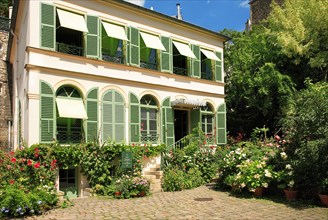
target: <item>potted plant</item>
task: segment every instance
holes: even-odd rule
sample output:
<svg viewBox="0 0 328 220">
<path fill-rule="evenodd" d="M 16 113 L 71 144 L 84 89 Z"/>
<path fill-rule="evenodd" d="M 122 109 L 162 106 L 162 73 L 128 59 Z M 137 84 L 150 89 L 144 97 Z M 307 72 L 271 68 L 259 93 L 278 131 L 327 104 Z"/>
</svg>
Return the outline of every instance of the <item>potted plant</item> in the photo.
<svg viewBox="0 0 328 220">
<path fill-rule="evenodd" d="M 132 183 L 133 188 L 138 192 L 138 196 L 142 197 L 148 194 L 149 194 L 150 188 L 150 182 L 146 179 L 142 177 L 134 177 Z"/>
<path fill-rule="evenodd" d="M 278 187 L 284 190 L 284 192 L 286 199 L 290 201 L 292 200 L 296 200 L 298 195 L 298 191 L 296 188 L 295 180 L 294 176 L 294 172 L 292 167 L 291 164 L 286 164 L 284 169 L 277 172 L 277 176 L 278 182 L 279 182 Z"/>
<path fill-rule="evenodd" d="M 321 182 L 321 184 L 319 194 L 320 199 L 323 205 L 328 206 L 328 177 L 324 178 Z"/>
<path fill-rule="evenodd" d="M 272 166 L 267 164 L 264 160 L 255 160 L 253 161 L 249 160 L 245 160 L 239 167 L 240 171 L 241 172 L 237 174 L 237 176 L 241 176 L 237 178 L 240 183 L 240 187 L 247 187 L 249 191 L 254 192 L 254 196 L 259 197 L 263 196 L 263 190 L 264 188 L 268 188 L 269 184 L 273 179 L 275 175 L 274 171 Z"/>
</svg>

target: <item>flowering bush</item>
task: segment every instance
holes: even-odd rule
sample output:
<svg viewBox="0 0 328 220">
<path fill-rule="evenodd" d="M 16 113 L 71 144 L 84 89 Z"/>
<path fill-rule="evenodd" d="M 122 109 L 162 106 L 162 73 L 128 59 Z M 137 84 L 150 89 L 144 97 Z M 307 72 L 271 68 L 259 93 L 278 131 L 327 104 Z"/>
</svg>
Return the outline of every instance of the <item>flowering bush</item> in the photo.
<svg viewBox="0 0 328 220">
<path fill-rule="evenodd" d="M 113 192 L 116 198 L 124 198 L 126 199 L 132 197 L 138 196 L 142 193 L 149 194 L 150 184 L 148 180 L 144 178 L 139 176 L 127 175 L 122 175 L 121 177 L 117 179 L 114 183 L 114 190 Z"/>
<path fill-rule="evenodd" d="M 286 164 L 285 169 L 281 170 L 277 172 L 278 182 L 278 187 L 283 189 L 294 190 L 296 186 L 295 185 L 294 171 L 292 166 L 290 165 L 292 164 Z"/>
<path fill-rule="evenodd" d="M 262 160 L 257 160 L 253 161 L 249 160 L 245 160 L 239 165 L 238 166 L 239 170 L 240 170 L 236 177 L 237 181 L 240 183 L 240 187 L 242 188 L 247 187 L 248 190 L 254 192 L 256 188 L 261 187 L 268 188 L 269 185 L 271 181 L 275 178 L 275 174 L 273 171 L 273 166 L 267 164 L 266 161 Z"/>
</svg>

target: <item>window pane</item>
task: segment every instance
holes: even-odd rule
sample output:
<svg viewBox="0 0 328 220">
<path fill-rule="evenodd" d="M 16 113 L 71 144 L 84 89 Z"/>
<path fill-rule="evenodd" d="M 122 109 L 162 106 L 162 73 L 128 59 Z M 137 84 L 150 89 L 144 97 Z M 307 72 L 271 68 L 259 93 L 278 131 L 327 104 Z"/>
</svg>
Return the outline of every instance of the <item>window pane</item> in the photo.
<svg viewBox="0 0 328 220">
<path fill-rule="evenodd" d="M 149 121 L 150 129 L 151 130 L 156 131 L 157 129 L 157 125 L 156 120 L 151 120 Z"/>
<path fill-rule="evenodd" d="M 145 108 L 141 108 L 141 119 L 147 119 L 147 109 Z"/>
</svg>

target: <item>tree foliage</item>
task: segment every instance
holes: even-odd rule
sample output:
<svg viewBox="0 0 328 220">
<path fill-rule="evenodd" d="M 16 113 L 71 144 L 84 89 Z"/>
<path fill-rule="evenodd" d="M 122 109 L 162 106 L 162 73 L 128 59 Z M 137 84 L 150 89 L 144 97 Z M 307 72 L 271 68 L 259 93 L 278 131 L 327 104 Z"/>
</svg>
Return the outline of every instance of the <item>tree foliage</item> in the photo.
<svg viewBox="0 0 328 220">
<path fill-rule="evenodd" d="M 8 0 L 0 0 L 0 16 L 4 17 L 8 17 L 8 13 L 9 7 L 10 4 L 8 4 L 12 1 Z"/>
<path fill-rule="evenodd" d="M 278 130 L 278 122 L 285 104 L 295 91 L 305 88 L 304 80 L 308 78 L 314 83 L 327 80 L 328 66 L 328 0 L 286 0 L 282 6 L 273 3 L 271 15 L 261 24 L 252 26 L 252 31 L 247 33 L 224 29 L 221 33 L 229 36 L 233 39 L 225 44 L 225 61 L 226 82 L 227 122 L 229 132 L 234 135 L 240 132 L 249 135 L 255 127 L 268 127 L 273 132 Z"/>
</svg>

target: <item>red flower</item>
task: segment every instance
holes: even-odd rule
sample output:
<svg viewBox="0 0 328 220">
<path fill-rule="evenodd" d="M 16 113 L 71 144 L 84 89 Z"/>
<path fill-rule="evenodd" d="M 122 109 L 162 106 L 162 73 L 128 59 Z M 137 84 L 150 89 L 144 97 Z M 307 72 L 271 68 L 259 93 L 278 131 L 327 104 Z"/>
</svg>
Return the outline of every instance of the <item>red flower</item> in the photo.
<svg viewBox="0 0 328 220">
<path fill-rule="evenodd" d="M 38 162 L 34 165 L 34 169 L 35 167 L 36 169 L 40 167 L 40 162 Z"/>
<path fill-rule="evenodd" d="M 20 171 L 24 171 L 24 167 L 23 169 L 21 166 Z"/>
<path fill-rule="evenodd" d="M 12 185 L 15 183 L 15 179 L 14 181 L 13 179 L 8 182 Z"/>
<path fill-rule="evenodd" d="M 132 142 L 132 146 L 135 146 L 134 142 L 133 144 Z"/>
<path fill-rule="evenodd" d="M 33 163 L 32 160 L 28 159 L 27 165 L 30 166 L 32 166 Z"/>
<path fill-rule="evenodd" d="M 14 152 L 12 151 L 8 154 L 13 155 L 14 155 Z"/>
<path fill-rule="evenodd" d="M 36 157 L 38 157 L 40 155 L 36 153 L 36 154 L 33 155 Z"/>
<path fill-rule="evenodd" d="M 206 145 L 206 141 L 204 141 L 203 144 Z"/>
<path fill-rule="evenodd" d="M 276 141 L 280 141 L 280 137 L 277 135 L 276 134 L 274 138 Z"/>
<path fill-rule="evenodd" d="M 211 149 L 214 149 L 214 146 L 210 146 Z"/>
<path fill-rule="evenodd" d="M 15 163 L 17 160 L 14 156 L 11 160 L 11 162 Z"/>
<path fill-rule="evenodd" d="M 148 144 L 144 144 L 144 147 L 148 146 L 146 145 Z"/>
</svg>

